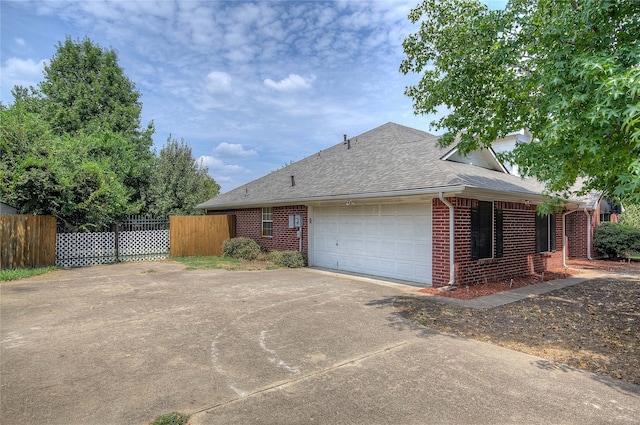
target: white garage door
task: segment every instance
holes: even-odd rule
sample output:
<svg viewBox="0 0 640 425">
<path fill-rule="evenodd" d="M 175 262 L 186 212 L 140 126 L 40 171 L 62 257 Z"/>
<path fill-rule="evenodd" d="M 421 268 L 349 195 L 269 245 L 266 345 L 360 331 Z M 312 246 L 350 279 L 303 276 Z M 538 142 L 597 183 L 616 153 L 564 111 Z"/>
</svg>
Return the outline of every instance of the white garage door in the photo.
<svg viewBox="0 0 640 425">
<path fill-rule="evenodd" d="M 391 204 L 332 207 L 316 207 L 313 211 L 313 242 L 312 265 L 347 271 L 395 278 L 430 284 L 432 272 L 431 221 L 431 206 L 428 202 L 421 204 Z"/>
</svg>

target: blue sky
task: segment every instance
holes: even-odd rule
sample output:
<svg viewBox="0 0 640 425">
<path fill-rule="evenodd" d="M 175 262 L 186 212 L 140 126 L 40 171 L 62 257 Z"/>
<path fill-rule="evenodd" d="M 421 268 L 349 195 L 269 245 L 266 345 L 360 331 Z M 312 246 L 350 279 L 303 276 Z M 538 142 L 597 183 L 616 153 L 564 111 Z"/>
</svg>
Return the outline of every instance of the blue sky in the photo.
<svg viewBox="0 0 640 425">
<path fill-rule="evenodd" d="M 419 76 L 401 74 L 398 69 L 403 56 L 401 44 L 404 38 L 416 29 L 406 17 L 419 0 L 339 1 L 123 1 L 11 1 L 1 0 L 0 69 L 2 103 L 12 103 L 11 89 L 14 85 L 35 86 L 42 80 L 43 67 L 55 53 L 57 44 L 68 36 L 75 40 L 89 37 L 93 42 L 117 52 L 120 66 L 141 92 L 143 126 L 153 119 L 156 128 L 155 145 L 158 151 L 170 135 L 190 143 L 195 158 L 201 159 L 224 192 L 340 142 L 344 134 L 354 136 L 390 121 L 428 131 L 432 116 L 414 116 L 410 99 L 403 95 L 404 87 L 415 83 Z M 485 1 L 492 8 L 504 7 L 506 0 Z"/>
</svg>

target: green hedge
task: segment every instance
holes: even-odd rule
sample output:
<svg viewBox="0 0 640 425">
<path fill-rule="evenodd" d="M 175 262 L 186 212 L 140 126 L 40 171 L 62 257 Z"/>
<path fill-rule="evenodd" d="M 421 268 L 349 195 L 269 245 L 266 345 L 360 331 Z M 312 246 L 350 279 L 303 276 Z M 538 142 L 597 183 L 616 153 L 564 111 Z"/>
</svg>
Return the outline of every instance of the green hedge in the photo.
<svg viewBox="0 0 640 425">
<path fill-rule="evenodd" d="M 594 248 L 598 251 L 607 255 L 612 259 L 623 258 L 629 254 L 640 253 L 640 229 L 622 224 L 609 222 L 603 222 L 597 229 L 594 236 Z"/>
<path fill-rule="evenodd" d="M 252 239 L 244 237 L 238 237 L 227 240 L 223 244 L 223 255 L 226 257 L 236 258 L 248 260 L 256 260 L 265 250 L 256 242 Z"/>
</svg>

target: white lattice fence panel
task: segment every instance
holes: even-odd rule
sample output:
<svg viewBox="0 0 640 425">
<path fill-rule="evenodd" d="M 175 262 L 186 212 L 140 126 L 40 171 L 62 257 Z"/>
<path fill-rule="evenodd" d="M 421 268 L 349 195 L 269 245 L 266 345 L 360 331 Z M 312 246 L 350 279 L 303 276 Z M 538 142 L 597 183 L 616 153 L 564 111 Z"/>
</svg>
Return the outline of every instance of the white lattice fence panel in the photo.
<svg viewBox="0 0 640 425">
<path fill-rule="evenodd" d="M 169 237 L 170 233 L 168 229 L 166 230 L 126 231 L 119 232 L 119 255 L 120 261 L 132 261 L 155 260 L 167 259 L 169 255 Z"/>
<path fill-rule="evenodd" d="M 115 240 L 114 233 L 108 232 L 96 232 L 94 233 L 58 233 L 56 236 L 56 265 L 66 267 L 74 267 L 85 266 L 115 262 Z"/>
</svg>

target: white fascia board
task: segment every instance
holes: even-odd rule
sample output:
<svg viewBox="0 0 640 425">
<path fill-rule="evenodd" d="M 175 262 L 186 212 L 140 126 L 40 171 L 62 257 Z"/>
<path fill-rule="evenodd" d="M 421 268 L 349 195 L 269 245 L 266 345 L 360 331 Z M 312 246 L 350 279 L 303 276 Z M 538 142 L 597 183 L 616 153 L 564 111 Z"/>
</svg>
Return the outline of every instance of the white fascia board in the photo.
<svg viewBox="0 0 640 425">
<path fill-rule="evenodd" d="M 490 154 L 492 159 L 493 159 L 501 171 L 506 174 L 510 174 L 509 172 L 500 160 L 498 159 L 496 153 L 491 147 L 487 148 L 487 149 Z"/>
</svg>

